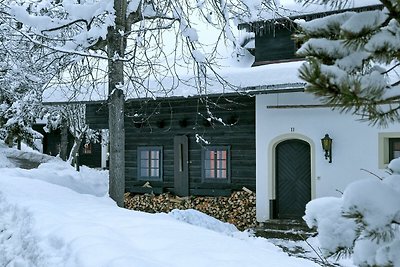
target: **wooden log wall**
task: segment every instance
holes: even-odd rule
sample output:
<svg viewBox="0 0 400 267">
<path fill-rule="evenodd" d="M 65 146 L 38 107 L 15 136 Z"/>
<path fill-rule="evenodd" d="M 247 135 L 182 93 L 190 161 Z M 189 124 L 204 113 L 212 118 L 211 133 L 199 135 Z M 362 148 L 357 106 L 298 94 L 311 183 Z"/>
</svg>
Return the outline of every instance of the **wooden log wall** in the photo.
<svg viewBox="0 0 400 267">
<path fill-rule="evenodd" d="M 132 100 L 125 103 L 126 159 L 126 192 L 173 192 L 174 178 L 174 135 L 187 135 L 189 142 L 189 183 L 191 195 L 229 195 L 232 191 L 239 190 L 244 186 L 255 191 L 255 98 L 245 95 L 233 95 L 219 96 L 204 98 L 195 97 L 185 98 L 168 98 L 157 100 Z M 214 146 L 230 146 L 230 165 L 231 177 L 230 182 L 206 182 L 202 180 L 201 173 L 202 164 L 201 159 L 202 146 L 208 145 L 195 136 L 199 136 Z M 161 146 L 163 150 L 163 181 L 148 181 L 151 188 L 142 186 L 147 182 L 137 179 L 137 149 L 141 146 Z M 107 121 L 107 104 L 87 104 L 87 121 L 92 128 L 108 128 Z M 223 124 L 216 119 L 207 120 L 210 116 L 209 112 L 216 118 L 222 118 Z"/>
</svg>

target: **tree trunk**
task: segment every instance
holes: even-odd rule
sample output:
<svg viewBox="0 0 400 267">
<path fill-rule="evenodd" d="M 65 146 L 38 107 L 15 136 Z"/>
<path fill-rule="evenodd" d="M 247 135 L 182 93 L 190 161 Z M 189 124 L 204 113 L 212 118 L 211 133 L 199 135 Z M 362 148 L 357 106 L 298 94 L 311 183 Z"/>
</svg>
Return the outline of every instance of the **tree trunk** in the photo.
<svg viewBox="0 0 400 267">
<path fill-rule="evenodd" d="M 13 147 L 13 136 L 10 134 L 8 134 L 5 140 L 5 144 L 10 148 Z"/>
<path fill-rule="evenodd" d="M 125 32 L 127 0 L 114 0 L 114 8 L 116 13 L 115 26 L 108 29 L 107 39 L 108 67 L 109 71 L 108 75 L 109 97 L 108 101 L 109 109 L 109 136 L 110 140 L 109 193 L 111 198 L 116 202 L 118 206 L 123 207 L 124 203 L 125 181 L 125 141 L 124 118 L 124 95 L 122 90 L 117 88 L 118 85 L 123 85 L 124 81 L 124 75 L 123 62 L 119 58 L 123 59 L 125 52 L 125 37 L 120 34 Z"/>
<path fill-rule="evenodd" d="M 83 137 L 83 133 L 82 135 L 81 133 L 79 137 L 74 139 L 74 143 L 69 155 L 68 162 L 73 165 L 75 165 L 76 159 L 76 154 L 79 153 L 79 149 L 81 145 Z"/>
<path fill-rule="evenodd" d="M 17 149 L 20 150 L 21 150 L 21 140 L 18 136 L 17 141 Z"/>
<path fill-rule="evenodd" d="M 64 119 L 61 124 L 61 132 L 60 151 L 60 158 L 65 161 L 67 160 L 68 148 L 68 128 L 67 123 Z"/>
</svg>

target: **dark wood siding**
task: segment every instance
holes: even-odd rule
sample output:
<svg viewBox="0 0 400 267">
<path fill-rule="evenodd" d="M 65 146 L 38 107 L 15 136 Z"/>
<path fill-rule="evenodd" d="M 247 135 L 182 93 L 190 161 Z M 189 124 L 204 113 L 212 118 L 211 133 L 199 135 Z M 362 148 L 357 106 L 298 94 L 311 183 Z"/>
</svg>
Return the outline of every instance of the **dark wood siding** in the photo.
<svg viewBox="0 0 400 267">
<path fill-rule="evenodd" d="M 349 11 L 359 12 L 382 9 L 384 5 L 378 4 L 380 5 L 372 5 L 361 7 L 337 10 L 300 15 L 293 15 L 288 18 L 284 17 L 278 17 L 274 19 L 263 21 L 258 21 L 247 24 L 247 23 L 239 25 L 239 29 L 244 29 L 255 33 L 255 48 L 250 51 L 255 57 L 255 61 L 254 66 L 258 65 L 280 61 L 294 60 L 299 59 L 295 54 L 296 50 L 301 46 L 295 43 L 292 36 L 296 31 L 297 25 L 293 22 L 297 19 L 301 19 L 307 21 L 328 16 L 334 14 Z"/>
<path fill-rule="evenodd" d="M 145 101 L 133 100 L 126 103 L 125 107 L 126 117 L 125 121 L 126 141 L 126 191 L 144 191 L 140 187 L 146 182 L 137 180 L 137 147 L 142 146 L 163 146 L 163 181 L 150 181 L 150 185 L 163 191 L 174 191 L 174 137 L 178 135 L 186 135 L 188 139 L 189 177 L 190 195 L 224 195 L 233 190 L 239 190 L 244 186 L 255 191 L 255 98 L 243 95 L 229 96 L 208 97 L 208 100 L 196 97 L 154 100 Z M 201 175 L 201 156 L 202 146 L 208 145 L 200 140 L 199 136 L 214 146 L 230 146 L 231 156 L 231 183 L 211 182 L 203 182 Z M 106 104 L 90 104 L 87 110 L 87 120 L 92 128 L 106 128 L 107 113 Z M 216 120 L 205 120 L 209 117 L 207 107 L 215 118 L 220 118 L 228 125 L 224 125 Z"/>
<path fill-rule="evenodd" d="M 258 33 L 255 38 L 255 62 L 274 61 L 293 59 L 297 58 L 295 54 L 297 48 L 295 42 L 292 37 L 292 35 L 294 32 L 294 26 L 286 25 L 276 25 L 274 26 L 270 26 L 265 30 Z"/>
<path fill-rule="evenodd" d="M 61 137 L 61 132 L 58 128 L 49 132 L 45 132 L 43 128 L 46 124 L 35 124 L 33 127 L 34 130 L 42 134 L 44 139 L 42 140 L 43 146 L 43 153 L 54 156 L 58 155 L 60 153 Z M 85 165 L 90 167 L 97 168 L 101 167 L 101 143 L 92 143 L 92 154 L 83 154 L 83 146 L 86 141 L 83 141 L 80 148 L 80 160 L 79 158 L 80 165 Z M 67 153 L 68 157 L 72 148 L 74 141 L 73 135 L 69 134 L 68 135 Z"/>
<path fill-rule="evenodd" d="M 86 104 L 86 112 L 87 116 L 86 117 L 86 121 L 90 128 L 93 129 L 108 129 L 108 105 L 105 103 L 92 103 L 90 104 Z"/>
</svg>

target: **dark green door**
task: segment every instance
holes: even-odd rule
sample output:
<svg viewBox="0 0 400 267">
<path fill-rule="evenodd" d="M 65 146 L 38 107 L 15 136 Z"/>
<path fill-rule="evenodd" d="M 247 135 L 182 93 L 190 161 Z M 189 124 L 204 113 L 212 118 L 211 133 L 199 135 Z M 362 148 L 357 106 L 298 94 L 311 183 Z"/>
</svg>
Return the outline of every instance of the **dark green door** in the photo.
<svg viewBox="0 0 400 267">
<path fill-rule="evenodd" d="M 276 210 L 274 213 L 278 219 L 294 219 L 301 218 L 304 214 L 306 204 L 311 200 L 311 172 L 310 145 L 306 142 L 301 140 L 294 139 L 290 140 L 284 141 L 277 145 L 276 150 Z"/>
<path fill-rule="evenodd" d="M 189 196 L 189 175 L 188 166 L 189 168 L 188 159 L 188 137 L 183 135 L 184 136 L 175 136 L 174 139 L 174 193 L 179 196 Z"/>
</svg>

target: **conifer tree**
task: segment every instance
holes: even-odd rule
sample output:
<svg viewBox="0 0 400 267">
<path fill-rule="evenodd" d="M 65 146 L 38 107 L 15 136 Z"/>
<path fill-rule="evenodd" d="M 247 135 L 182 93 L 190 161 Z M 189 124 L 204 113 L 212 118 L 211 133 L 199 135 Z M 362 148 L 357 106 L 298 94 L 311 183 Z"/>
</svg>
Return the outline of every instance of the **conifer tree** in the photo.
<svg viewBox="0 0 400 267">
<path fill-rule="evenodd" d="M 299 70 L 300 77 L 307 82 L 306 90 L 318 96 L 324 103 L 342 111 L 350 112 L 373 124 L 386 125 L 390 123 L 399 123 L 400 77 L 398 76 L 400 63 L 400 6 L 398 1 L 381 0 L 382 7 L 376 6 L 369 11 L 357 12 L 339 12 L 333 15 L 309 21 L 296 21 L 301 30 L 294 37 L 304 43 L 298 51 L 299 55 L 305 57 L 306 61 Z M 316 199 L 307 204 L 305 220 L 310 227 L 316 227 L 322 251 L 326 256 L 353 254 L 353 263 L 359 266 L 400 266 L 400 258 L 398 254 L 400 246 L 400 175 L 400 159 L 395 159 L 388 165 L 393 174 L 385 178 L 360 180 L 349 185 L 341 198 L 324 198 Z M 299 2 L 327 4 L 340 9 L 348 6 L 353 1 L 335 0 L 305 0 Z"/>
<path fill-rule="evenodd" d="M 388 123 L 399 121 L 400 97 L 399 89 L 400 83 L 399 71 L 400 60 L 400 44 L 399 40 L 400 32 L 400 6 L 397 1 L 381 0 L 382 7 L 377 9 L 363 12 L 345 12 L 310 21 L 297 21 L 301 31 L 295 35 L 296 39 L 304 43 L 298 51 L 298 55 L 306 58 L 306 63 L 300 67 L 300 77 L 307 82 L 306 90 L 319 96 L 323 102 L 343 111 L 349 111 L 374 124 L 386 125 Z M 352 7 L 344 4 L 351 1 L 323 0 L 306 0 L 305 3 L 314 3 L 329 4 L 336 7 Z"/>
</svg>

